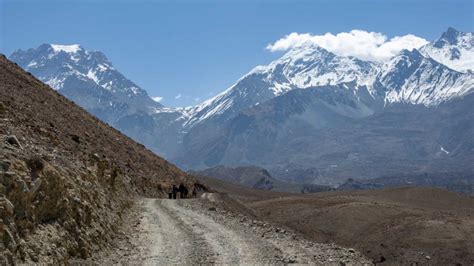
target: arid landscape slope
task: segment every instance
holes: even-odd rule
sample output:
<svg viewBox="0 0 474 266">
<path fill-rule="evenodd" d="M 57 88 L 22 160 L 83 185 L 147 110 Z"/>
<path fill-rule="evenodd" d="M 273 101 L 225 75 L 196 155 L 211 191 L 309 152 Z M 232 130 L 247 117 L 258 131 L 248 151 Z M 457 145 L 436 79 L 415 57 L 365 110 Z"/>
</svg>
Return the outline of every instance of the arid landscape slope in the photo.
<svg viewBox="0 0 474 266">
<path fill-rule="evenodd" d="M 4 56 L 0 56 L 0 237 L 0 264 L 6 264 L 23 262 L 64 263 L 73 258 L 86 258 L 100 249 L 111 245 L 112 239 L 128 210 L 132 206 L 135 195 L 164 196 L 170 185 L 182 182 L 186 184 L 192 192 L 202 188 L 188 175 L 116 130 L 100 121 L 8 60 Z"/>
<path fill-rule="evenodd" d="M 432 188 L 415 188 L 405 187 L 376 190 L 333 192 L 325 192 L 313 194 L 292 194 L 258 190 L 227 183 L 216 179 L 202 177 L 200 181 L 212 188 L 229 195 L 240 202 L 258 217 L 267 221 L 284 225 L 301 233 L 313 241 L 327 243 L 334 243 L 347 247 L 353 247 L 360 251 L 375 263 L 385 263 L 398 265 L 415 263 L 437 265 L 474 265 L 474 198 L 442 189 Z"/>
</svg>

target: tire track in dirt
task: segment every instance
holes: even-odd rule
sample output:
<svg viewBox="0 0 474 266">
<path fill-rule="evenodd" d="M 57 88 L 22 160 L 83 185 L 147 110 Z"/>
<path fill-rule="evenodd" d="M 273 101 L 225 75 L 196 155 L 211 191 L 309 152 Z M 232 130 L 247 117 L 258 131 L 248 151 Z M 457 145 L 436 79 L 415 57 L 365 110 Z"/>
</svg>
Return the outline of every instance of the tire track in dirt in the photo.
<svg viewBox="0 0 474 266">
<path fill-rule="evenodd" d="M 193 228 L 188 225 L 183 223 L 175 214 L 162 206 L 163 200 L 153 199 L 146 199 L 145 204 L 145 213 L 143 221 L 143 225 L 146 233 L 146 239 L 145 243 L 149 248 L 149 252 L 144 261 L 145 263 L 168 264 L 192 264 L 197 263 L 202 264 L 211 263 L 215 260 L 211 249 L 204 238 L 199 235 L 194 233 Z"/>
<path fill-rule="evenodd" d="M 134 227 L 127 230 L 129 232 L 127 245 L 117 243 L 117 250 L 105 256 L 101 256 L 94 261 L 105 264 L 118 263 L 153 265 L 192 265 L 196 264 L 243 265 L 279 265 L 293 263 L 319 265 L 337 265 L 342 264 L 363 265 L 371 263 L 358 253 L 330 244 L 315 243 L 301 238 L 294 233 L 237 212 L 227 210 L 216 202 L 212 202 L 206 198 L 182 200 L 156 199 L 140 199 L 139 206 L 136 211 L 140 218 Z"/>
<path fill-rule="evenodd" d="M 256 264 L 277 263 L 282 250 L 276 249 L 274 245 L 264 240 L 237 230 L 227 227 L 205 215 L 188 208 L 182 206 L 179 201 L 171 200 L 162 200 L 161 203 L 170 212 L 176 213 L 182 222 L 193 229 L 192 234 L 204 237 L 208 245 L 212 247 L 213 253 L 215 259 L 214 263 L 221 264 Z"/>
</svg>

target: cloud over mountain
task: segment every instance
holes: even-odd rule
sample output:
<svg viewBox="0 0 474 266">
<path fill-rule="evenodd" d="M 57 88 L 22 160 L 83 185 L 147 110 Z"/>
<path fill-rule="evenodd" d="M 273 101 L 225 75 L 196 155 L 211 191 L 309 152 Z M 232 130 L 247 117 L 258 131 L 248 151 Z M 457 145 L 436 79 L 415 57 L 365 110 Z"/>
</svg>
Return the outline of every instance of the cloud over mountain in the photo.
<svg viewBox="0 0 474 266">
<path fill-rule="evenodd" d="M 412 50 L 414 48 L 418 48 L 428 43 L 425 39 L 409 34 L 402 36 L 396 36 L 389 39 L 385 34 L 374 32 L 369 32 L 361 30 L 352 30 L 349 32 L 342 32 L 335 35 L 331 33 L 327 33 L 323 35 L 313 35 L 309 33 L 298 33 L 294 32 L 270 44 L 265 48 L 273 52 L 278 51 L 283 51 L 309 44 L 315 44 L 329 51 L 342 56 L 353 56 L 363 60 L 382 61 L 389 59 L 404 49 Z"/>
</svg>

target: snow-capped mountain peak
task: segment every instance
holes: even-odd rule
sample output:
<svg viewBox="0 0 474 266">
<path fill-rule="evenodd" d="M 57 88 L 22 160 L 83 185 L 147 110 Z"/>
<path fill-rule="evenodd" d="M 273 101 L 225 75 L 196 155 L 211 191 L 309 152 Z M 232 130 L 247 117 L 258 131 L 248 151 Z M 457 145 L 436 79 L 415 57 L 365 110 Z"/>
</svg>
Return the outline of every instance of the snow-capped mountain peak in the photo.
<svg viewBox="0 0 474 266">
<path fill-rule="evenodd" d="M 359 86 L 366 86 L 372 83 L 376 73 L 374 71 L 377 64 L 373 62 L 363 61 L 353 57 L 338 56 L 314 44 L 308 44 L 292 49 L 279 59 L 274 61 L 267 66 L 255 68 L 255 72 L 269 75 L 267 79 L 275 84 L 272 89 L 275 95 L 280 95 L 295 87 L 302 88 L 307 88 L 316 86 L 333 85 L 344 83 L 354 82 Z"/>
<path fill-rule="evenodd" d="M 50 45 L 55 52 L 60 52 L 62 51 L 68 53 L 76 53 L 80 50 L 84 50 L 83 49 L 80 45 L 76 44 L 70 45 L 64 45 L 52 44 Z"/>
<path fill-rule="evenodd" d="M 393 75 L 394 72 L 397 77 L 403 72 L 405 72 L 410 69 L 415 70 L 419 66 L 420 62 L 424 60 L 425 58 L 417 49 L 409 50 L 404 49 L 390 60 L 383 63 L 380 68 L 380 77 L 382 78 L 386 77 L 389 73 Z"/>
<path fill-rule="evenodd" d="M 118 72 L 104 54 L 98 51 L 89 51 L 78 45 L 56 45 L 44 44 L 35 49 L 20 50 L 11 55 L 10 59 L 92 113 L 153 149 L 168 156 L 177 156 L 188 148 L 203 143 L 211 136 L 218 137 L 227 134 L 226 130 L 220 131 L 222 125 L 230 123 L 238 128 L 249 122 L 245 119 L 268 114 L 273 118 L 262 125 L 263 130 L 270 124 L 295 115 L 295 125 L 302 125 L 307 122 L 319 124 L 332 121 L 334 112 L 339 116 L 352 118 L 381 112 L 392 107 L 398 108 L 398 103 L 431 106 L 437 106 L 456 98 L 462 100 L 464 96 L 474 91 L 474 75 L 468 71 L 459 72 L 463 69 L 472 69 L 472 33 L 464 33 L 449 29 L 437 42 L 423 47 L 419 50 L 404 50 L 389 60 L 382 62 L 365 61 L 354 57 L 337 55 L 313 44 L 307 44 L 289 50 L 277 60 L 253 69 L 220 94 L 197 105 L 184 108 L 167 108 L 148 96 L 146 92 Z M 209 145 L 199 150 L 199 156 L 210 147 L 211 151 L 224 145 L 214 146 L 213 139 Z M 283 118 L 281 111 L 289 110 Z M 212 153 L 220 158 L 221 153 Z"/>
<path fill-rule="evenodd" d="M 443 33 L 439 39 L 420 48 L 421 53 L 426 56 L 430 57 L 439 62 L 455 70 L 462 72 L 474 71 L 474 34 L 471 32 L 461 32 L 449 27 L 448 30 Z"/>
<path fill-rule="evenodd" d="M 10 59 L 56 90 L 67 96 L 83 107 L 89 110 L 106 121 L 113 122 L 116 118 L 113 114 L 121 115 L 137 111 L 152 113 L 163 108 L 161 104 L 151 99 L 146 92 L 119 72 L 101 51 L 87 50 L 77 44 L 70 45 L 50 44 L 43 44 L 36 48 L 25 50 L 18 50 L 11 55 Z"/>
<path fill-rule="evenodd" d="M 193 126 L 213 117 L 224 119 L 231 117 L 242 110 L 284 94 L 295 89 L 302 89 L 333 85 L 345 84 L 344 88 L 357 92 L 360 88 L 365 88 L 374 97 L 382 98 L 386 103 L 405 102 L 415 104 L 434 105 L 454 97 L 461 96 L 473 89 L 472 75 L 457 72 L 426 56 L 416 49 L 402 51 L 391 59 L 383 63 L 361 60 L 355 57 L 339 56 L 313 44 L 306 44 L 288 51 L 280 58 L 267 65 L 256 67 L 225 91 L 195 107 L 188 108 L 186 126 Z M 453 33 L 451 29 L 445 36 L 453 44 L 452 36 L 457 36 L 459 46 L 464 37 L 460 39 L 461 34 Z"/>
<path fill-rule="evenodd" d="M 98 51 L 89 51 L 76 44 L 72 45 L 44 44 L 35 49 L 30 49 L 26 51 L 20 50 L 13 53 L 9 58 L 21 65 L 25 70 L 29 71 L 56 90 L 60 90 L 64 88 L 64 84 L 73 77 L 84 82 L 92 82 L 96 85 L 113 93 L 123 94 L 132 97 L 139 95 L 147 96 L 147 93 L 125 77 L 113 67 L 112 63 L 107 58 L 104 54 Z"/>
<path fill-rule="evenodd" d="M 440 38 L 433 43 L 433 46 L 437 48 L 441 48 L 445 46 L 446 45 L 457 45 L 459 41 L 459 39 L 457 39 L 463 35 L 463 34 L 455 29 L 451 27 L 449 27 L 446 32 L 443 33 Z"/>
<path fill-rule="evenodd" d="M 416 104 L 422 104 L 428 106 L 435 105 L 448 100 L 454 97 L 459 97 L 471 91 L 474 87 L 474 79 L 472 74 L 464 74 L 453 70 L 443 65 L 431 58 L 423 56 L 418 50 L 414 49 L 412 51 L 404 50 L 383 65 L 377 77 L 377 82 L 382 85 L 385 95 L 385 103 L 392 103 L 402 102 Z"/>
</svg>

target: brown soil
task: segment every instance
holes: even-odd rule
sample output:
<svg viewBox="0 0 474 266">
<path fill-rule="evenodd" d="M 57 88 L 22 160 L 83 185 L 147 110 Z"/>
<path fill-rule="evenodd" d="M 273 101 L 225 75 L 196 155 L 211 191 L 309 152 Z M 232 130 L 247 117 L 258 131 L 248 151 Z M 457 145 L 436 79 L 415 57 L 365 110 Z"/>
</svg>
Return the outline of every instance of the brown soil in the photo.
<svg viewBox="0 0 474 266">
<path fill-rule="evenodd" d="M 371 265 L 370 261 L 355 250 L 343 248 L 333 244 L 316 243 L 301 237 L 299 233 L 287 228 L 283 228 L 267 223 L 234 210 L 239 204 L 219 193 L 204 193 L 201 198 L 181 200 L 155 199 L 141 199 L 139 217 L 138 221 L 134 220 L 134 229 L 129 231 L 128 238 L 123 239 L 114 251 L 97 254 L 85 263 L 107 265 L 113 264 L 168 265 L 182 264 L 187 265 L 205 264 L 232 265 L 285 265 L 291 263 L 307 265 Z M 230 204 L 221 204 L 228 201 Z"/>
<path fill-rule="evenodd" d="M 206 178 L 201 181 L 215 189 L 226 193 L 242 202 L 247 207 L 266 220 L 285 225 L 298 231 L 307 237 L 318 242 L 333 242 L 343 246 L 356 248 L 376 263 L 401 264 L 417 263 L 422 264 L 447 265 L 455 264 L 474 265 L 474 198 L 440 189 L 430 188 L 402 188 L 349 192 L 328 192 L 313 194 L 286 194 L 252 190 Z"/>
<path fill-rule="evenodd" d="M 164 197 L 171 184 L 186 183 L 191 192 L 204 189 L 193 178 L 111 127 L 103 123 L 20 68 L 0 54 L 0 265 L 18 262 L 61 263 L 78 258 L 86 258 L 105 247 L 112 247 L 124 216 L 133 205 L 135 194 Z"/>
<path fill-rule="evenodd" d="M 0 55 L 0 101 L 3 107 L 2 116 L 4 122 L 0 130 L 0 134 L 11 134 L 16 133 L 17 138 L 37 142 L 46 148 L 59 150 L 68 156 L 89 158 L 95 154 L 116 164 L 121 170 L 132 178 L 131 182 L 142 191 L 150 196 L 164 195 L 168 189 L 170 184 L 182 181 L 192 186 L 188 175 L 176 167 L 110 126 L 102 122 L 34 77 Z"/>
</svg>

